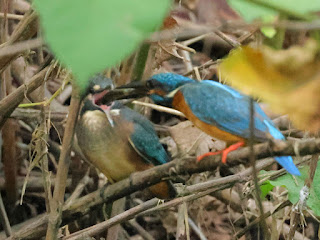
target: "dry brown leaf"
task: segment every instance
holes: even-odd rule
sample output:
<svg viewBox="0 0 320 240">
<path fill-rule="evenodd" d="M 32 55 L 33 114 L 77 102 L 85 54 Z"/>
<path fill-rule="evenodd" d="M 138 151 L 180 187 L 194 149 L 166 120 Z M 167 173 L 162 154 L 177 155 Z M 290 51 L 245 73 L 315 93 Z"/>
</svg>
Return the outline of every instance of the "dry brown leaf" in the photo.
<svg viewBox="0 0 320 240">
<path fill-rule="evenodd" d="M 180 155 L 186 154 L 199 156 L 211 150 L 213 151 L 220 150 L 225 148 L 225 142 L 218 140 L 216 140 L 210 136 L 203 132 L 192 124 L 192 122 L 188 121 L 184 121 L 174 126 L 169 129 L 171 137 L 172 137 L 176 144 Z"/>
</svg>

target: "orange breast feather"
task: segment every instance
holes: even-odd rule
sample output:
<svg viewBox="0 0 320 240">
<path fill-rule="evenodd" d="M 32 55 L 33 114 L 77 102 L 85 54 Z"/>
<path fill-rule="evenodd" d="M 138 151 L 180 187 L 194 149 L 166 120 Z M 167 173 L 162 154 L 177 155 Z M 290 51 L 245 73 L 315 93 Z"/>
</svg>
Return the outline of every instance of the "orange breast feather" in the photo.
<svg viewBox="0 0 320 240">
<path fill-rule="evenodd" d="M 185 114 L 186 117 L 196 126 L 203 131 L 213 137 L 224 141 L 228 144 L 226 145 L 231 145 L 237 142 L 241 141 L 245 141 L 244 139 L 240 137 L 227 132 L 220 129 L 213 125 L 211 125 L 202 121 L 194 115 L 184 99 L 184 98 L 183 94 L 179 91 L 175 94 L 173 101 L 173 107 L 178 110 Z"/>
</svg>

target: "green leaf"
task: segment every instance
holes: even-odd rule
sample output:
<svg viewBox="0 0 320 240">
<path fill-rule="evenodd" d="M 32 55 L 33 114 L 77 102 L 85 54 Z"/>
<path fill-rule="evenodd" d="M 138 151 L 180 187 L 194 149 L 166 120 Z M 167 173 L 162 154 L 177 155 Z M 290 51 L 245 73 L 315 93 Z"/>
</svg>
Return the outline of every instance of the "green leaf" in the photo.
<svg viewBox="0 0 320 240">
<path fill-rule="evenodd" d="M 277 34 L 275 33 L 277 33 L 275 28 L 271 27 L 262 27 L 261 30 L 262 33 L 267 37 L 271 39 L 272 38 Z M 273 16 L 264 16 L 263 18 L 262 16 L 262 21 L 266 23 L 271 22 L 275 20 L 275 17 Z"/>
<path fill-rule="evenodd" d="M 301 0 L 252 0 L 228 0 L 230 6 L 236 10 L 246 21 L 250 22 L 254 20 L 264 19 L 266 18 L 270 19 L 278 15 L 278 13 L 282 12 L 294 17 L 300 17 L 304 19 L 306 18 L 310 18 L 309 14 L 320 10 L 320 1 L 310 0 L 301 1 Z M 262 6 L 265 4 L 272 7 Z"/>
<path fill-rule="evenodd" d="M 72 73 L 77 77 L 76 81 L 81 88 L 85 87 L 89 77 L 107 67 L 113 66 L 129 55 L 138 45 L 143 40 L 160 25 L 169 8 L 171 0 L 138 0 L 134 1 L 130 0 L 93 0 L 89 1 L 85 0 L 35 0 L 34 4 L 39 13 L 46 41 L 58 59 L 74 72 Z"/>
<path fill-rule="evenodd" d="M 261 198 L 265 198 L 270 191 L 274 188 L 274 184 L 273 186 L 268 180 L 266 181 L 260 186 L 261 192 Z"/>
<path fill-rule="evenodd" d="M 310 167 L 306 166 L 301 169 L 299 169 L 301 173 L 301 176 L 295 177 L 296 179 L 294 180 L 293 176 L 289 174 L 285 174 L 285 175 L 280 177 L 275 180 L 271 181 L 271 180 L 265 182 L 264 185 L 268 186 L 269 190 L 270 188 L 269 184 L 273 186 L 282 186 L 288 189 L 289 197 L 290 202 L 294 204 L 298 202 L 300 195 L 300 191 L 304 184 L 306 178 L 309 177 L 309 168 Z M 314 181 L 311 187 L 309 197 L 307 201 L 307 206 L 312 209 L 317 216 L 320 216 L 320 187 L 318 183 L 317 183 L 320 178 L 320 164 L 318 161 L 316 172 L 314 177 Z"/>
<path fill-rule="evenodd" d="M 270 27 L 263 27 L 262 26 L 261 31 L 265 36 L 269 38 L 273 38 L 276 34 L 277 33 L 275 29 L 276 28 Z"/>
<path fill-rule="evenodd" d="M 294 204 L 298 202 L 299 198 L 300 191 L 301 189 L 304 185 L 304 179 L 307 177 L 308 171 L 307 167 L 302 168 L 304 169 L 299 169 L 301 174 L 301 176 L 296 176 L 294 180 L 294 177 L 290 174 L 286 174 L 272 181 L 273 180 L 268 181 L 274 186 L 283 186 L 288 189 L 289 194 L 289 198 L 290 202 Z"/>
<path fill-rule="evenodd" d="M 254 20 L 256 20 L 264 18 L 272 19 L 273 17 L 277 15 L 277 11 L 263 7 L 247 1 L 245 0 L 228 0 L 228 2 L 232 8 L 236 10 L 243 18 L 245 21 L 250 22 Z"/>
</svg>

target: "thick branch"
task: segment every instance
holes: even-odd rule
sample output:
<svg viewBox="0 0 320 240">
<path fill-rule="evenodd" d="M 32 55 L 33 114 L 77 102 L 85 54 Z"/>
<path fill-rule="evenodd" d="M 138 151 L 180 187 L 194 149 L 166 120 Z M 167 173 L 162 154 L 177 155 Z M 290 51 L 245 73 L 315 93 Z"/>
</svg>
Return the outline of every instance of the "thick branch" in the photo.
<svg viewBox="0 0 320 240">
<path fill-rule="evenodd" d="M 73 138 L 74 133 L 79 111 L 81 102 L 79 93 L 78 88 L 74 86 L 73 89 L 71 101 L 69 109 L 69 114 L 66 125 L 59 162 L 56 179 L 56 184 L 54 189 L 53 198 L 50 204 L 50 220 L 47 231 L 46 239 L 58 239 L 57 235 L 61 220 L 61 212 L 64 201 L 64 196 L 67 182 L 68 172 L 70 164 L 70 155 Z"/>
</svg>

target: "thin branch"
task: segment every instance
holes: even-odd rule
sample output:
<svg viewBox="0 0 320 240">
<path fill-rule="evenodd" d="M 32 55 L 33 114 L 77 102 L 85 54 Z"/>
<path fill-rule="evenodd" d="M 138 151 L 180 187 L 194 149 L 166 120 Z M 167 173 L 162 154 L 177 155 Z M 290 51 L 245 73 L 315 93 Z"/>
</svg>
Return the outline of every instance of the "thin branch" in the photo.
<svg viewBox="0 0 320 240">
<path fill-rule="evenodd" d="M 2 226 L 4 229 L 7 237 L 11 236 L 12 234 L 12 230 L 10 224 L 5 208 L 2 197 L 1 192 L 0 195 L 0 218 L 2 225 Z"/>
<path fill-rule="evenodd" d="M 98 234 L 105 229 L 110 227 L 116 224 L 130 219 L 134 217 L 148 214 L 152 213 L 180 205 L 184 202 L 188 202 L 202 197 L 219 190 L 230 187 L 229 185 L 223 185 L 213 189 L 207 190 L 203 192 L 198 193 L 183 197 L 177 198 L 163 204 L 158 205 L 158 200 L 155 204 L 153 199 L 148 201 L 143 204 L 139 205 L 124 212 L 110 219 L 103 222 L 92 227 L 87 228 L 70 235 L 62 239 L 67 239 L 72 240 L 81 239 L 85 236 L 92 236 Z M 143 209 L 139 206 L 143 205 Z"/>
<path fill-rule="evenodd" d="M 178 111 L 174 109 L 158 105 L 150 103 L 141 102 L 141 101 L 134 100 L 133 102 L 132 100 L 132 103 L 138 105 L 152 108 L 152 109 L 162 112 L 170 113 L 170 114 L 182 117 L 185 117 L 185 115 L 179 111 Z"/>
<path fill-rule="evenodd" d="M 0 49 L 4 50 L 5 52 L 5 48 L 6 48 L 14 43 L 19 41 L 23 41 L 29 39 L 35 35 L 38 29 L 38 18 L 35 12 L 31 10 L 25 14 L 23 18 L 16 27 L 9 40 L 6 42 L 0 45 Z M 2 72 L 8 64 L 16 58 L 19 54 L 18 53 L 14 53 L 12 54 L 0 57 L 0 72 Z"/>
<path fill-rule="evenodd" d="M 90 169 L 88 169 L 85 175 L 79 182 L 71 195 L 67 200 L 64 207 L 67 208 L 71 206 L 78 197 L 79 199 L 79 197 L 85 188 L 91 180 L 89 176 Z"/>
<path fill-rule="evenodd" d="M 32 92 L 36 89 L 43 83 L 45 75 L 48 73 L 49 68 L 47 67 L 42 70 L 31 78 L 27 85 L 22 85 L 17 89 L 0 101 L 0 128 L 1 128 L 6 118 L 10 116 L 10 115 L 19 104 L 21 102 L 22 102 L 26 95 Z"/>
<path fill-rule="evenodd" d="M 202 232 L 200 228 L 195 224 L 193 220 L 189 217 L 188 220 L 188 222 L 191 228 L 194 232 L 199 238 L 201 240 L 207 240 L 207 239 L 203 233 Z"/>
<path fill-rule="evenodd" d="M 254 142 L 254 131 L 255 127 L 254 120 L 255 112 L 254 105 L 254 101 L 251 97 L 250 100 L 250 122 L 249 126 L 250 132 L 249 144 L 250 152 L 250 156 L 249 156 L 252 169 L 253 180 L 255 188 L 256 195 L 255 199 L 259 208 L 261 219 L 260 217 L 261 222 L 260 223 L 263 234 L 263 238 L 269 239 L 270 235 L 270 234 L 267 227 L 266 221 L 264 217 L 264 211 L 261 198 L 261 194 L 260 187 L 259 188 L 257 173 L 255 161 L 254 146 L 253 148 Z"/>
<path fill-rule="evenodd" d="M 187 234 L 190 234 L 186 232 L 185 220 L 184 215 L 185 211 L 187 211 L 186 206 L 183 204 L 182 204 L 178 206 L 177 219 L 176 235 L 176 239 L 187 239 Z"/>
<path fill-rule="evenodd" d="M 37 144 L 39 147 L 39 153 L 44 157 L 41 157 L 41 167 L 43 179 L 43 182 L 45 197 L 46 208 L 47 212 L 50 212 L 50 202 L 52 199 L 51 185 L 50 178 L 48 156 L 48 145 L 47 147 L 48 135 L 50 130 L 48 125 L 47 124 L 48 115 L 47 115 L 45 110 L 49 108 L 45 106 L 41 106 L 40 109 L 40 115 L 41 121 L 39 127 L 39 129 L 41 136 L 38 143 Z M 43 101 L 45 97 L 45 90 L 46 86 L 45 81 L 44 81 L 41 86 L 40 93 L 38 100 Z"/>
<path fill-rule="evenodd" d="M 126 197 L 123 198 L 119 199 L 110 204 L 112 209 L 111 212 L 111 217 L 114 217 L 124 212 L 125 208 Z M 121 229 L 121 227 L 120 223 L 109 228 L 107 234 L 106 240 L 112 240 L 117 239 L 119 238 L 119 234 Z"/>
<path fill-rule="evenodd" d="M 231 47 L 235 48 L 241 46 L 241 42 L 240 44 L 237 40 L 233 39 L 225 34 L 219 30 L 214 31 L 215 35 L 216 34 L 225 41 L 229 44 L 230 44 Z"/>
<path fill-rule="evenodd" d="M 57 235 L 58 231 L 61 221 L 61 214 L 64 197 L 66 186 L 68 173 L 70 162 L 70 155 L 73 138 L 75 128 L 77 120 L 81 102 L 79 93 L 77 88 L 74 84 L 73 91 L 71 101 L 69 109 L 69 113 L 66 125 L 59 162 L 56 179 L 56 184 L 54 189 L 53 198 L 50 204 L 50 220 L 48 226 L 47 232 L 46 239 L 57 239 Z"/>
<path fill-rule="evenodd" d="M 241 238 L 242 236 L 256 225 L 260 223 L 262 218 L 266 219 L 267 218 L 273 214 L 274 214 L 285 207 L 290 205 L 291 204 L 289 200 L 287 200 L 279 205 L 273 212 L 269 211 L 265 213 L 264 213 L 251 222 L 245 227 L 239 231 L 234 235 L 232 239 L 236 240 L 237 239 Z"/>
<path fill-rule="evenodd" d="M 5 14 L 8 19 L 19 20 L 23 19 L 24 15 L 20 15 L 9 13 L 3 14 L 5 13 L 0 13 L 0 18 L 4 18 L 5 16 Z"/>
<path fill-rule="evenodd" d="M 190 71 L 188 71 L 182 75 L 187 76 L 188 76 L 192 74 L 194 71 L 195 73 L 195 69 L 199 70 L 197 71 L 201 70 L 211 67 L 211 66 L 219 64 L 222 61 L 220 60 L 215 60 L 217 61 L 210 60 L 205 63 L 197 67 L 195 67 Z"/>
<path fill-rule="evenodd" d="M 138 214 L 157 205 L 159 200 L 154 198 L 128 210 L 112 218 L 101 223 L 95 225 L 91 227 L 81 230 L 66 237 L 63 239 L 70 239 L 68 240 L 75 239 L 80 239 L 84 237 L 97 235 L 99 233 L 107 228 L 124 221 L 132 218 Z"/>
<path fill-rule="evenodd" d="M 37 122 L 39 122 L 41 121 L 40 116 L 40 110 L 34 109 L 28 109 L 20 108 L 16 108 L 12 113 L 9 118 L 13 118 L 21 120 L 29 120 L 31 119 Z M 50 121 L 55 122 L 61 122 L 65 120 L 67 116 L 68 112 L 55 111 L 51 111 L 50 109 Z M 49 114 L 49 111 L 46 111 L 46 114 Z"/>
<path fill-rule="evenodd" d="M 130 221 L 129 219 L 129 224 L 134 228 L 136 229 L 139 234 L 144 238 L 142 239 L 149 240 L 155 240 L 150 233 L 147 232 L 135 219 L 131 219 Z"/>
<path fill-rule="evenodd" d="M 35 39 L 27 40 L 17 43 L 7 46 L 3 48 L 0 48 L 0 58 L 11 55 L 16 54 L 18 54 L 31 49 L 37 48 L 43 45 L 44 43 L 43 39 L 41 38 L 37 38 Z"/>
</svg>

